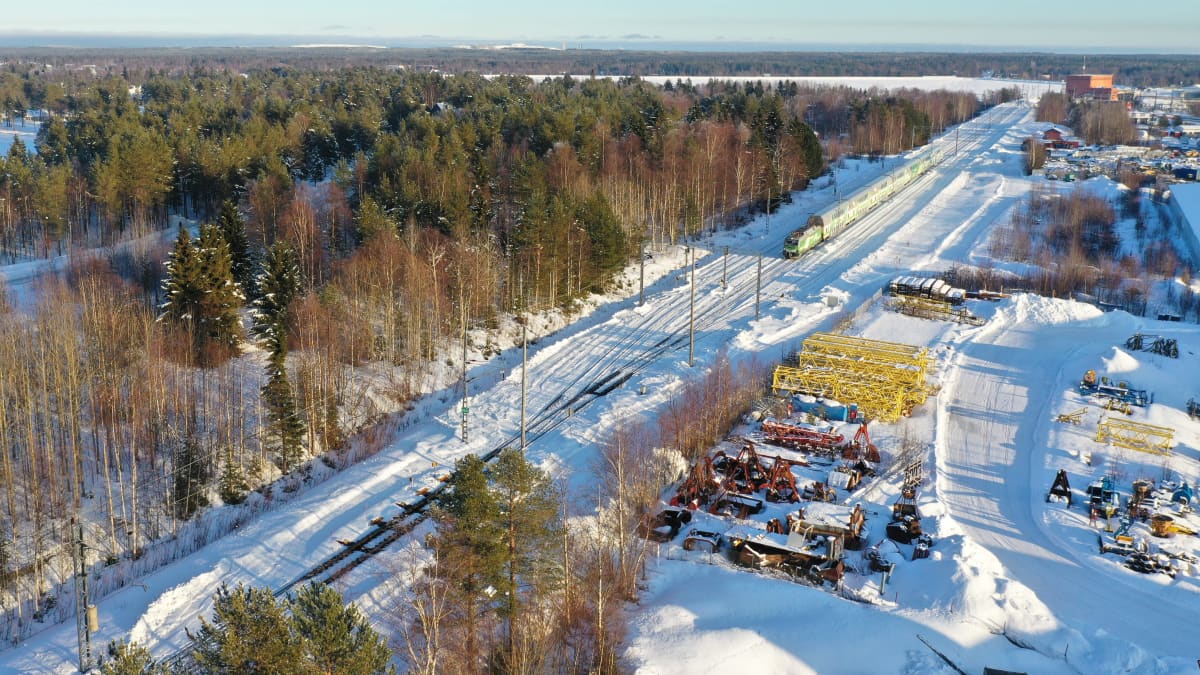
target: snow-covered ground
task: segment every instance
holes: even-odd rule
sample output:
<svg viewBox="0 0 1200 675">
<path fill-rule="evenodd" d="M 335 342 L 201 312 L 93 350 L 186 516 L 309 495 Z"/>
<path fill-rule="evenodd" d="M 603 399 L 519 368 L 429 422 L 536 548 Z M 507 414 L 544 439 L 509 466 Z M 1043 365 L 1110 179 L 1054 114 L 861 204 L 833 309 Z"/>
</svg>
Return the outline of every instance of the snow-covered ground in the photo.
<svg viewBox="0 0 1200 675">
<path fill-rule="evenodd" d="M 984 327 L 968 328 L 868 310 L 849 330 L 867 337 L 933 345 L 939 355 L 941 392 L 899 425 L 872 427 L 873 435 L 896 438 L 906 429 L 937 452 L 930 482 L 921 489 L 921 508 L 938 543 L 928 560 L 904 561 L 874 605 L 846 600 L 822 590 L 749 572 L 716 560 L 678 560 L 673 554 L 654 560 L 627 644 L 627 664 L 643 672 L 914 673 L 950 671 L 917 635 L 971 673 L 989 666 L 1029 672 L 1190 672 L 1197 648 L 1197 581 L 1183 573 L 1174 580 L 1138 575 L 1099 555 L 1085 514 L 1043 501 L 1056 469 L 1067 468 L 1077 491 L 1106 464 L 1111 453 L 1087 438 L 1098 416 L 1094 405 L 1083 427 L 1055 425 L 1053 415 L 1082 405 L 1072 388 L 1087 367 L 1127 378 L 1158 393 L 1156 405 L 1134 416 L 1178 427 L 1174 469 L 1195 481 L 1197 432 L 1178 409 L 1192 393 L 1178 383 L 1195 381 L 1200 335 L 1192 328 L 1157 324 L 1064 301 L 1019 296 L 979 310 L 991 319 Z M 625 293 L 530 348 L 528 407 L 537 433 L 529 457 L 566 477 L 577 491 L 590 483 L 596 445 L 633 416 L 651 420 L 679 387 L 725 352 L 734 360 L 775 360 L 812 330 L 832 328 L 844 308 L 861 306 L 889 277 L 906 270 L 941 270 L 951 262 L 971 261 L 992 227 L 1003 222 L 1028 189 L 1019 147 L 1033 116 L 1028 108 L 1007 104 L 962 127 L 958 153 L 891 202 L 875 210 L 836 240 L 793 262 L 779 259 L 783 237 L 835 197 L 824 179 L 771 216 L 702 242 L 698 250 L 696 368 L 688 368 L 688 286 L 679 249 L 661 251 L 648 266 L 646 305 L 636 305 L 636 268 L 630 271 Z M 98 602 L 101 622 L 94 646 L 122 636 L 138 640 L 161 656 L 181 648 L 221 582 L 282 586 L 365 530 L 371 517 L 391 515 L 466 453 L 482 454 L 519 431 L 520 357 L 511 350 L 473 371 L 481 376 L 471 403 L 471 442 L 458 440 L 457 399 L 445 394 L 425 400 L 425 421 L 400 430 L 386 449 L 193 554 Z M 0 672 L 73 672 L 76 644 L 74 625 L 63 623 L 0 653 Z M 348 599 L 356 601 L 386 631 L 396 560 L 371 561 L 337 583 Z M 1180 360 L 1113 349 L 1142 326 L 1180 338 Z M 837 179 L 844 194 L 889 169 L 886 162 L 846 164 Z M 625 385 L 603 396 L 583 393 L 614 372 L 633 373 Z M 861 498 L 885 506 L 899 488 L 882 482 Z M 762 254 L 762 317 L 755 320 L 755 274 Z M 724 246 L 730 246 L 727 287 L 722 288 Z M 1132 473 L 1139 457 L 1119 456 Z M 1093 455 L 1092 468 L 1080 463 L 1086 447 Z"/>
<path fill-rule="evenodd" d="M 27 149 L 31 153 L 36 151 L 35 144 L 36 135 L 39 129 L 39 123 L 29 118 L 17 120 L 3 119 L 0 123 L 0 155 L 6 156 L 15 139 L 19 137 Z"/>
<path fill-rule="evenodd" d="M 758 82 L 771 85 L 794 82 L 812 86 L 847 87 L 866 90 L 874 89 L 883 90 L 911 89 L 931 91 L 938 90 L 973 93 L 980 96 L 1007 88 L 1016 88 L 1025 99 L 1035 102 L 1046 92 L 1061 92 L 1064 85 L 1063 81 L 1045 80 L 1019 80 L 996 78 L 977 78 L 937 75 L 912 77 L 780 76 L 766 74 L 759 76 L 697 77 L 660 76 L 654 75 L 640 78 L 657 85 L 688 80 L 698 85 L 711 79 L 738 82 Z M 532 75 L 535 80 L 557 77 L 559 75 Z M 609 76 L 616 79 L 624 76 Z"/>
</svg>

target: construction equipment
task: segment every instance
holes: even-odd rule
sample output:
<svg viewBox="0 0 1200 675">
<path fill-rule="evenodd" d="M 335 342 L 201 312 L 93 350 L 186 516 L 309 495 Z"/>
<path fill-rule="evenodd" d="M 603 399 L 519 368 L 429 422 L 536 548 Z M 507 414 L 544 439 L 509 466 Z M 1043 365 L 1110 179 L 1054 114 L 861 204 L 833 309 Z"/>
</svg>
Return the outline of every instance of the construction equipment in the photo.
<svg viewBox="0 0 1200 675">
<path fill-rule="evenodd" d="M 1118 512 L 1120 507 L 1120 498 L 1113 485 L 1111 478 L 1104 476 L 1099 480 L 1089 484 L 1086 491 L 1088 498 L 1089 507 L 1108 518 Z"/>
<path fill-rule="evenodd" d="M 1126 341 L 1126 348 L 1138 351 L 1146 351 L 1174 358 L 1178 358 L 1178 347 L 1176 339 L 1168 338 L 1157 335 L 1145 335 L 1140 333 L 1136 333 Z"/>
<path fill-rule="evenodd" d="M 1094 370 L 1088 370 L 1081 381 L 1079 387 L 1080 394 L 1087 396 L 1095 396 L 1108 399 L 1113 399 L 1144 408 L 1149 402 L 1153 402 L 1153 398 L 1144 390 L 1134 388 L 1124 381 L 1112 381 L 1106 376 L 1101 376 L 1098 381 Z"/>
<path fill-rule="evenodd" d="M 795 502 L 799 500 L 800 494 L 795 482 L 795 477 L 791 469 L 791 462 L 786 459 L 777 457 L 774 461 L 770 470 L 767 475 L 764 490 L 767 501 L 774 502 Z"/>
<path fill-rule="evenodd" d="M 915 489 L 905 489 L 892 507 L 892 516 L 893 520 L 901 520 L 907 516 L 920 517 L 917 507 Z"/>
<path fill-rule="evenodd" d="M 637 530 L 638 534 L 644 538 L 661 543 L 673 540 L 684 524 L 691 522 L 692 513 L 686 509 L 668 508 L 651 517 L 649 513 L 644 514 L 639 520 Z"/>
<path fill-rule="evenodd" d="M 694 463 L 687 478 L 680 487 L 676 497 L 672 500 L 672 504 L 684 505 L 690 508 L 697 508 L 706 504 L 720 488 L 720 482 L 717 480 L 711 457 L 706 456 Z"/>
<path fill-rule="evenodd" d="M 1097 434 L 1095 440 L 1100 443 L 1110 443 L 1116 446 L 1136 451 L 1169 456 L 1175 430 L 1170 428 L 1125 420 L 1102 417 L 1098 424 Z"/>
<path fill-rule="evenodd" d="M 797 449 L 802 449 L 820 452 L 831 452 L 844 444 L 845 438 L 832 427 L 820 428 L 810 425 L 780 421 L 772 418 L 768 418 L 762 422 L 761 428 L 764 440 L 776 446 Z"/>
<path fill-rule="evenodd" d="M 923 403 L 932 390 L 926 381 L 926 375 L 932 363 L 928 348 L 826 333 L 815 333 L 803 341 L 803 349 L 796 355 L 795 366 L 778 366 L 774 373 L 772 387 L 777 395 L 781 390 L 832 399 L 857 402 L 861 411 L 869 418 L 893 422 L 908 414 L 915 406 Z"/>
<path fill-rule="evenodd" d="M 752 442 L 746 441 L 736 459 L 731 459 L 722 451 L 716 452 L 712 460 L 714 469 L 725 476 L 724 485 L 726 489 L 739 492 L 752 492 L 757 490 L 767 481 L 767 472 L 763 467 Z"/>
<path fill-rule="evenodd" d="M 1058 414 L 1055 421 L 1059 423 L 1067 423 L 1075 425 L 1080 425 L 1082 422 L 1087 410 L 1086 408 L 1082 408 L 1068 413 Z"/>
<path fill-rule="evenodd" d="M 1105 401 L 1104 408 L 1106 410 L 1120 412 L 1127 415 L 1132 415 L 1132 407 L 1128 402 L 1110 398 Z"/>
<path fill-rule="evenodd" d="M 881 460 L 878 448 L 871 443 L 867 424 L 864 420 L 850 443 L 843 447 L 842 458 L 848 460 L 869 462 L 877 465 Z"/>
<path fill-rule="evenodd" d="M 1065 470 L 1060 469 L 1057 474 L 1045 500 L 1050 503 L 1052 497 L 1056 497 L 1065 498 L 1069 509 L 1072 504 L 1072 494 L 1067 475 Z"/>
<path fill-rule="evenodd" d="M 1160 513 L 1153 515 L 1150 519 L 1151 532 L 1154 536 L 1164 538 L 1172 537 L 1176 533 L 1195 536 L 1197 532 L 1181 524 L 1172 515 Z"/>
<path fill-rule="evenodd" d="M 705 550 L 710 553 L 714 553 L 720 550 L 722 543 L 722 535 L 717 532 L 692 528 L 694 529 L 690 530 L 683 543 L 683 549 L 690 551 L 698 549 Z"/>
<path fill-rule="evenodd" d="M 982 326 L 987 320 L 973 314 L 964 307 L 958 307 L 947 301 L 931 298 L 903 296 L 897 296 L 889 299 L 886 303 L 886 307 L 893 311 L 913 317 L 935 320 L 942 320 L 976 326 Z"/>
</svg>

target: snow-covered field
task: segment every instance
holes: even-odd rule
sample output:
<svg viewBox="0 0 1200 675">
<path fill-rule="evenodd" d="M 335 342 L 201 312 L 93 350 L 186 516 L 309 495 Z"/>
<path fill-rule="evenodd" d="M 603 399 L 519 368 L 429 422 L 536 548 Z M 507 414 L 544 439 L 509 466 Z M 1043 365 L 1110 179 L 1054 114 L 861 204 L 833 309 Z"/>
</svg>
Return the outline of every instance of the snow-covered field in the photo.
<svg viewBox="0 0 1200 675">
<path fill-rule="evenodd" d="M 937 75 L 914 77 L 785 76 L 774 76 L 765 74 L 760 76 L 700 77 L 685 77 L 652 75 L 640 78 L 657 85 L 684 80 L 698 85 L 711 79 L 738 82 L 758 82 L 771 85 L 794 82 L 812 86 L 847 87 L 866 90 L 874 89 L 885 90 L 910 89 L 931 91 L 938 90 L 973 93 L 980 96 L 1006 88 L 1017 88 L 1024 98 L 1036 103 L 1042 94 L 1048 92 L 1061 92 L 1064 85 L 1063 81 L 1041 80 L 1018 80 L 995 78 L 977 78 Z M 533 75 L 534 80 L 559 77 L 554 75 Z M 610 76 L 617 79 L 622 76 Z"/>
<path fill-rule="evenodd" d="M 15 139 L 19 137 L 30 153 L 35 151 L 34 144 L 39 127 L 38 123 L 29 118 L 19 120 L 6 120 L 0 121 L 0 155 L 6 156 Z"/>
<path fill-rule="evenodd" d="M 908 434 L 926 441 L 934 455 L 919 505 L 937 542 L 929 560 L 901 560 L 884 594 L 875 591 L 875 604 L 855 602 L 815 588 L 741 570 L 718 558 L 687 560 L 670 544 L 650 566 L 646 594 L 636 608 L 624 658 L 639 672 L 902 673 L 952 672 L 918 636 L 972 674 L 989 666 L 1033 673 L 1191 672 L 1200 650 L 1197 577 L 1142 576 L 1100 556 L 1085 512 L 1043 500 L 1057 469 L 1065 468 L 1078 492 L 1115 457 L 1131 477 L 1163 473 L 1158 457 L 1116 453 L 1090 440 L 1099 413 L 1093 405 L 1081 427 L 1055 424 L 1053 416 L 1084 405 L 1072 390 L 1085 369 L 1095 368 L 1156 392 L 1156 404 L 1132 417 L 1177 427 L 1175 457 L 1168 468 L 1196 481 L 1198 428 L 1179 411 L 1197 379 L 1200 332 L 1188 326 L 1151 322 L 1066 301 L 1018 296 L 996 305 L 972 308 L 991 320 L 976 328 L 903 317 L 872 307 L 851 325 L 854 335 L 934 346 L 941 391 L 902 424 L 871 427 L 877 440 Z M 647 266 L 647 304 L 637 307 L 636 268 L 630 271 L 624 292 L 530 349 L 528 409 L 549 428 L 530 445 L 529 457 L 566 477 L 576 491 L 589 485 L 596 445 L 634 416 L 650 420 L 680 386 L 726 352 L 734 360 L 776 360 L 808 332 L 832 328 L 844 308 L 861 306 L 890 277 L 907 270 L 936 270 L 974 259 L 989 233 L 1026 194 L 1030 180 L 1021 176 L 1019 145 L 1033 116 L 1027 107 L 1005 105 L 962 127 L 958 154 L 830 243 L 794 262 L 779 259 L 782 239 L 812 211 L 830 204 L 835 195 L 824 179 L 772 216 L 698 243 L 696 368 L 687 367 L 688 288 L 679 249 L 659 251 Z M 386 449 L 195 553 L 98 602 L 102 627 L 92 644 L 129 636 L 162 656 L 182 647 L 222 580 L 280 587 L 366 529 L 372 516 L 389 516 L 465 454 L 483 452 L 519 431 L 520 355 L 512 350 L 474 370 L 480 377 L 471 404 L 471 443 L 458 440 L 457 398 L 444 392 L 423 402 L 425 421 L 401 429 Z M 74 624 L 51 627 L 0 654 L 1 672 L 73 672 L 76 646 Z M 338 583 L 386 632 L 395 559 L 366 563 Z M 1115 349 L 1138 328 L 1179 338 L 1180 360 Z M 553 405 L 617 370 L 636 373 L 625 385 L 604 396 L 583 396 L 570 416 Z M 888 170 L 888 163 L 847 163 L 837 178 L 845 193 Z M 881 482 L 857 497 L 877 509 L 889 504 L 899 485 Z M 762 316 L 755 320 L 755 271 L 761 253 L 763 274 Z M 728 288 L 722 288 L 724 246 L 729 246 Z M 651 359 L 665 337 L 675 348 Z M 883 518 L 867 522 L 881 534 Z"/>
</svg>

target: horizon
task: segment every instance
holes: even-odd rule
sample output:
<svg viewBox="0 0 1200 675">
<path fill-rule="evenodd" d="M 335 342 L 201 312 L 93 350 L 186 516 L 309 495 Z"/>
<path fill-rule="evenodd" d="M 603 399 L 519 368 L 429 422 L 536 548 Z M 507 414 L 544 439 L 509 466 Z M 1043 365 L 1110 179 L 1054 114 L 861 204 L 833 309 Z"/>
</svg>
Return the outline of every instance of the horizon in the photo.
<svg viewBox="0 0 1200 675">
<path fill-rule="evenodd" d="M 1183 49 L 1134 45 L 1100 48 L 1064 45 L 931 43 L 809 42 L 755 40 L 673 40 L 631 35 L 614 38 L 562 39 L 512 39 L 460 38 L 430 35 L 385 37 L 379 36 L 284 33 L 270 34 L 243 33 L 68 31 L 33 31 L 9 30 L 0 32 L 0 49 L 112 49 L 185 48 L 258 49 L 303 48 L 408 50 L 432 49 L 497 50 L 518 48 L 553 51 L 602 51 L 782 53 L 826 52 L 937 53 L 1128 55 L 1181 55 L 1200 54 L 1200 42 Z"/>
</svg>

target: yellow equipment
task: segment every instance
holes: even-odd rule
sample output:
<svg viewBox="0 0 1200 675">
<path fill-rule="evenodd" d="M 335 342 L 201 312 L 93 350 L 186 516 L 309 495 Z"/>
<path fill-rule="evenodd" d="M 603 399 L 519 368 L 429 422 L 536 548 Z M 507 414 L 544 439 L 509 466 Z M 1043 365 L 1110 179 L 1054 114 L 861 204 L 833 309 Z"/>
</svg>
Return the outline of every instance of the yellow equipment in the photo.
<svg viewBox="0 0 1200 675">
<path fill-rule="evenodd" d="M 1081 408 L 1069 413 L 1060 414 L 1056 417 L 1056 421 L 1060 423 L 1068 423 L 1076 425 L 1080 425 L 1086 412 L 1087 408 Z"/>
<path fill-rule="evenodd" d="M 815 333 L 803 342 L 802 349 L 796 356 L 796 366 L 780 366 L 775 369 L 772 386 L 775 393 L 784 390 L 856 403 L 867 417 L 893 423 L 911 412 L 912 408 L 923 403 L 931 391 L 926 381 L 926 375 L 932 363 L 927 348 L 896 343 L 825 333 Z"/>
<path fill-rule="evenodd" d="M 1102 417 L 1099 422 L 1095 441 L 1101 443 L 1110 443 L 1116 446 L 1137 451 L 1169 456 L 1175 430 L 1170 428 L 1125 420 Z"/>
</svg>

